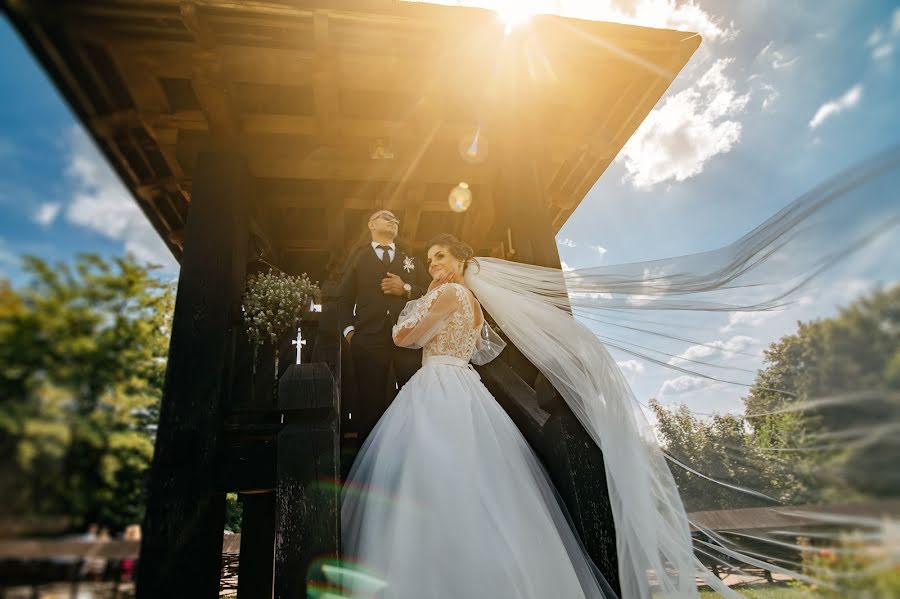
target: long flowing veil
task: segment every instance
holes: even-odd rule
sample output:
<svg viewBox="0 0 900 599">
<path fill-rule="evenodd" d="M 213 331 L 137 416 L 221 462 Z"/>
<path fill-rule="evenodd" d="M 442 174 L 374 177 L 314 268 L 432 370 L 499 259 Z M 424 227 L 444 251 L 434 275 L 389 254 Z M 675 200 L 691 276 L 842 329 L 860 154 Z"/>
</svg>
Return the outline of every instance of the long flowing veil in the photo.
<svg viewBox="0 0 900 599">
<path fill-rule="evenodd" d="M 889 332 L 886 343 L 874 349 L 896 363 L 888 381 L 856 379 L 839 371 L 813 392 L 751 370 L 730 367 L 705 358 L 720 348 L 697 340 L 706 325 L 704 317 L 732 315 L 735 323 L 783 311 L 844 283 L 862 269 L 876 269 L 878 281 L 898 281 L 897 246 L 900 225 L 900 150 L 894 148 L 852 168 L 807 193 L 733 243 L 709 252 L 639 263 L 572 270 L 551 269 L 492 258 L 477 258 L 478 265 L 468 269 L 466 283 L 509 340 L 550 380 L 603 453 L 616 534 L 622 597 L 698 596 L 696 576 L 724 595 L 737 595 L 710 570 L 710 565 L 753 568 L 823 587 L 840 588 L 844 582 L 826 561 L 809 560 L 810 551 L 867 552 L 888 534 L 884 519 L 854 509 L 861 499 L 896 499 L 900 444 L 893 440 L 900 428 L 900 307 L 896 293 L 888 298 L 887 315 L 877 326 Z M 794 418 L 796 438 L 748 447 L 733 441 L 718 448 L 732 467 L 727 474 L 694 462 L 659 441 L 659 423 L 652 409 L 638 401 L 611 351 L 672 370 L 690 379 L 737 386 L 768 400 L 747 403 L 748 411 L 729 420 L 709 414 L 691 414 L 691 418 L 708 417 L 710 426 L 737 422 L 733 439 L 762 431 L 764 423 Z M 809 525 L 802 534 L 769 526 L 722 533 L 699 521 L 689 522 L 685 488 L 698 482 L 726 493 L 725 507 L 770 507 Z M 775 485 L 802 478 L 807 493 L 791 494 L 758 482 L 759 469 L 772 468 Z M 670 342 L 692 342 L 701 352 L 674 354 Z M 854 545 L 838 545 L 851 528 L 864 540 Z M 883 556 L 889 567 L 900 562 L 896 548 Z M 797 377 L 812 376 L 813 366 L 801 361 Z M 828 493 L 852 478 L 854 491 Z M 878 487 L 881 491 L 868 496 L 858 490 Z M 819 459 L 822 472 L 809 467 Z M 808 457 L 791 462 L 788 454 Z M 812 502 L 826 507 L 812 510 Z"/>
</svg>

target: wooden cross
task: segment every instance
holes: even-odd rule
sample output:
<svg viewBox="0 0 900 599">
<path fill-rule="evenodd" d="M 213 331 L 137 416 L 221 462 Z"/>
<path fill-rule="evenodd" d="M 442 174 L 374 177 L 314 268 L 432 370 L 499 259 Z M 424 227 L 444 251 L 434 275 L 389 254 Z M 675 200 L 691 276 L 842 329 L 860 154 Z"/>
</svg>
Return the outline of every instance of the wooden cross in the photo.
<svg viewBox="0 0 900 599">
<path fill-rule="evenodd" d="M 301 364 L 301 356 L 302 346 L 306 346 L 307 341 L 302 338 L 302 332 L 300 328 L 298 328 L 297 333 L 297 338 L 291 342 L 293 345 L 297 346 L 296 359 L 296 364 Z"/>
</svg>

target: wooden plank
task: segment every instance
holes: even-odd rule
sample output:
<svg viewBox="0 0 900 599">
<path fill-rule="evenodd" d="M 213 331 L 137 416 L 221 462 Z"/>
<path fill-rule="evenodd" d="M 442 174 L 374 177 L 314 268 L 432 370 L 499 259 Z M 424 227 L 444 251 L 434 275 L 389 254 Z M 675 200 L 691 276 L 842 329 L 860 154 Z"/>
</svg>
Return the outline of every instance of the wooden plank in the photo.
<svg viewBox="0 0 900 599">
<path fill-rule="evenodd" d="M 221 446 L 223 387 L 232 326 L 238 321 L 245 274 L 248 233 L 248 173 L 243 159 L 235 154 L 204 152 L 200 155 L 194 181 L 194 199 L 188 219 L 159 424 L 151 469 L 136 596 L 143 598 L 159 597 L 212 598 L 218 596 L 225 494 L 215 490 L 215 461 Z"/>
<path fill-rule="evenodd" d="M 205 49 L 215 49 L 217 44 L 215 34 L 210 27 L 208 21 L 199 14 L 199 10 L 196 2 L 187 1 L 180 4 L 180 13 L 182 21 L 187 29 L 190 31 L 198 45 Z"/>
<path fill-rule="evenodd" d="M 462 234 L 464 240 L 475 248 L 480 249 L 486 249 L 488 242 L 487 236 L 494 224 L 496 212 L 492 188 L 488 186 L 482 186 L 473 192 L 473 198 L 472 205 L 467 212 Z"/>
<path fill-rule="evenodd" d="M 336 136 L 337 125 L 336 121 L 338 117 L 340 100 L 337 79 L 337 69 L 336 58 L 330 48 L 328 15 L 327 11 L 316 11 L 313 16 L 313 32 L 315 48 L 315 57 L 312 65 L 314 97 L 316 120 L 316 137 L 323 142 Z"/>
<path fill-rule="evenodd" d="M 416 161 L 416 157 L 404 160 L 339 159 L 331 160 L 318 158 L 315 154 L 298 156 L 286 149 L 263 139 L 252 141 L 243 138 L 245 142 L 235 142 L 236 149 L 245 155 L 251 172 L 255 177 L 277 179 L 303 179 L 320 181 L 335 180 L 400 182 L 406 180 L 413 182 L 458 183 L 461 179 L 475 185 L 488 183 L 493 180 L 492 172 L 494 168 L 492 164 L 468 165 L 448 168 L 447 161 L 442 157 L 424 161 Z M 179 134 L 177 154 L 179 161 L 189 173 L 196 160 L 196 153 L 208 140 L 202 136 L 189 137 Z"/>
<path fill-rule="evenodd" d="M 402 238 L 413 240 L 418 238 L 417 233 L 421 214 L 425 206 L 425 185 L 421 184 L 409 185 L 406 195 L 406 205 L 402 224 Z"/>
<path fill-rule="evenodd" d="M 900 500 L 892 499 L 884 499 L 851 503 L 824 505 L 815 505 L 781 506 L 693 512 L 688 514 L 693 533 L 699 530 L 696 525 L 717 531 L 728 531 L 791 528 L 813 526 L 847 526 L 852 519 L 863 518 L 876 522 L 900 519 Z"/>
</svg>

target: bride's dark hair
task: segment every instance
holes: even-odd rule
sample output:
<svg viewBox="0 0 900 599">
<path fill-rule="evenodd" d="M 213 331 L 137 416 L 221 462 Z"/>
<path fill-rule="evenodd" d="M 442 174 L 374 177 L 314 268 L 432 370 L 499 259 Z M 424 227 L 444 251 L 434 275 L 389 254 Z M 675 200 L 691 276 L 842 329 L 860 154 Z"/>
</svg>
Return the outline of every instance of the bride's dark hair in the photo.
<svg viewBox="0 0 900 599">
<path fill-rule="evenodd" d="M 426 253 L 434 246 L 439 245 L 447 248 L 450 253 L 456 258 L 464 262 L 464 271 L 474 260 L 474 251 L 471 246 L 450 234 L 442 233 L 431 239 L 426 246 Z"/>
</svg>

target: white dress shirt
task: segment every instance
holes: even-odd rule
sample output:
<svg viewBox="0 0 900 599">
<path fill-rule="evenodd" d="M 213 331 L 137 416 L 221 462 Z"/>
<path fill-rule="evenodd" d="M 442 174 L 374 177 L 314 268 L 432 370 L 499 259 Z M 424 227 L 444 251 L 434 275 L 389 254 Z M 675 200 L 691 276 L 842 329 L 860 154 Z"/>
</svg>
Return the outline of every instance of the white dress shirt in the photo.
<svg viewBox="0 0 900 599">
<path fill-rule="evenodd" d="M 390 261 L 393 262 L 395 254 L 395 243 L 385 244 L 380 244 L 374 240 L 371 244 L 379 260 L 383 260 L 383 254 L 384 250 L 378 249 L 377 245 L 387 245 L 389 248 L 388 252 Z"/>
<path fill-rule="evenodd" d="M 380 245 L 386 245 L 389 247 L 388 252 L 389 261 L 393 262 L 396 250 L 396 247 L 394 243 L 382 244 L 372 240 L 371 245 L 373 250 L 380 261 L 383 260 L 383 254 L 385 250 L 377 248 Z M 355 326 L 351 325 L 344 329 L 343 333 L 344 337 L 350 332 L 355 330 Z"/>
</svg>

